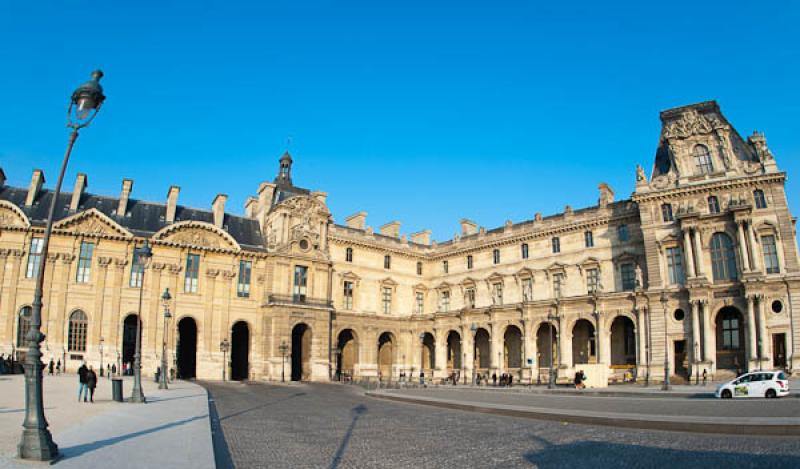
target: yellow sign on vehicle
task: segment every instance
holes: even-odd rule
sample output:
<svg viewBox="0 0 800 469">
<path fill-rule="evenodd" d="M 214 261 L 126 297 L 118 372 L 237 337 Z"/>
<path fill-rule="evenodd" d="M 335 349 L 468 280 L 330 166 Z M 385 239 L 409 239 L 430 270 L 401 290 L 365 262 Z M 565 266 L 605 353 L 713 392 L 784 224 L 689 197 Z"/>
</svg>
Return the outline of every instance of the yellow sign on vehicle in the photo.
<svg viewBox="0 0 800 469">
<path fill-rule="evenodd" d="M 737 386 L 734 388 L 734 392 L 735 396 L 747 396 L 749 392 L 749 388 L 745 385 L 746 386 Z"/>
</svg>

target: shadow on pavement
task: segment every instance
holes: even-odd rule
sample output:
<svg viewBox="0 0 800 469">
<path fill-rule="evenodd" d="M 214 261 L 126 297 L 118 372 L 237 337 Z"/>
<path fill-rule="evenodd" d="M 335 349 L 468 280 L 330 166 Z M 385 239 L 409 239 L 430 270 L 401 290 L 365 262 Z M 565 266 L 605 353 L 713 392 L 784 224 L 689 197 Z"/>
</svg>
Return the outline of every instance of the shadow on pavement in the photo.
<svg viewBox="0 0 800 469">
<path fill-rule="evenodd" d="M 307 394 L 303 392 L 298 392 L 282 399 L 245 409 L 225 416 L 219 419 L 221 421 L 225 420 L 244 414 L 263 408 L 272 406 L 292 399 L 298 397 L 304 396 Z"/>
<path fill-rule="evenodd" d="M 340 464 L 345 451 L 348 445 L 354 429 L 358 420 L 362 414 L 366 413 L 367 408 L 364 404 L 359 404 L 352 409 L 353 417 L 350 425 L 347 430 L 341 443 L 336 452 L 329 468 L 330 469 L 336 469 Z"/>
<path fill-rule="evenodd" d="M 583 467 L 706 467 L 748 467 L 795 468 L 800 467 L 800 457 L 783 455 L 744 453 L 734 453 L 684 450 L 592 441 L 582 441 L 561 445 L 555 445 L 542 438 L 533 436 L 544 447 L 540 450 L 527 452 L 524 456 L 524 460 L 538 468 L 560 468 L 574 464 Z"/>
<path fill-rule="evenodd" d="M 155 427 L 103 440 L 93 441 L 95 442 L 70 447 L 60 448 L 63 455 L 64 459 L 74 458 L 89 452 L 127 440 L 179 426 L 187 424 L 197 420 L 204 419 L 208 417 L 207 415 L 201 415 L 178 421 L 165 424 Z"/>
</svg>

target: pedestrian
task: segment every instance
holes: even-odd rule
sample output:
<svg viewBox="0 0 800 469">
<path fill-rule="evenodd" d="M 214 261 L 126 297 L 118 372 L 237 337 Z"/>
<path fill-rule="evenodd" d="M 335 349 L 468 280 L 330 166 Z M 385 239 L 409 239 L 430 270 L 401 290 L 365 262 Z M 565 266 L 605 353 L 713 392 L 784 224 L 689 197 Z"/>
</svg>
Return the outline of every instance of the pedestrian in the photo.
<svg viewBox="0 0 800 469">
<path fill-rule="evenodd" d="M 87 396 L 88 392 L 87 381 L 88 368 L 87 368 L 85 363 L 83 363 L 78 370 L 79 383 L 79 387 L 78 400 L 80 402 L 82 397 L 83 402 L 87 402 Z"/>
<path fill-rule="evenodd" d="M 111 379 L 111 369 L 110 364 L 107 364 L 106 373 L 108 379 Z"/>
<path fill-rule="evenodd" d="M 57 362 L 56 367 L 57 375 L 60 375 L 61 373 L 61 361 L 60 358 Z"/>
<path fill-rule="evenodd" d="M 508 387 L 512 387 L 513 379 L 512 373 L 511 375 L 509 372 L 508 377 Z"/>
<path fill-rule="evenodd" d="M 493 386 L 496 386 L 497 384 L 497 376 L 496 372 L 492 374 L 492 378 Z"/>
<path fill-rule="evenodd" d="M 420 381 L 420 384 L 424 386 L 425 384 L 425 375 L 423 370 L 421 370 L 420 373 L 419 377 Z M 412 378 L 413 380 L 413 377 Z"/>
<path fill-rule="evenodd" d="M 94 370 L 92 366 L 90 366 L 86 373 L 86 384 L 88 388 L 90 402 L 94 403 L 93 402 L 93 398 L 96 386 L 97 386 L 97 375 Z M 86 402 L 85 399 L 84 397 L 84 402 Z"/>
<path fill-rule="evenodd" d="M 6 368 L 4 354 L 0 353 L 0 375 L 5 374 L 6 372 Z"/>
<path fill-rule="evenodd" d="M 117 369 L 116 364 L 113 364 L 111 370 L 112 375 L 116 375 L 117 371 Z"/>
<path fill-rule="evenodd" d="M 576 389 L 583 389 L 585 388 L 584 379 L 585 381 L 585 376 L 582 370 L 579 370 L 581 371 L 576 372 L 574 379 L 574 384 Z"/>
<path fill-rule="evenodd" d="M 53 359 L 51 358 L 50 362 L 49 360 L 48 369 L 49 375 L 53 375 L 54 373 L 54 367 L 55 365 Z"/>
<path fill-rule="evenodd" d="M 706 385 L 707 379 L 707 369 L 703 369 L 702 378 L 703 376 L 703 385 Z"/>
</svg>

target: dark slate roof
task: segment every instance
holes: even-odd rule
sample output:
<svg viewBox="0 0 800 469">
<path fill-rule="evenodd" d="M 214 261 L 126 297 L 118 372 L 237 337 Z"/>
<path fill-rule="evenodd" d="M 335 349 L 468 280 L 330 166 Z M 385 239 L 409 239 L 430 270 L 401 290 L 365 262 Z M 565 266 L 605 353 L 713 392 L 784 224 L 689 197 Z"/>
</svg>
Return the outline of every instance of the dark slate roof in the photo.
<svg viewBox="0 0 800 469">
<path fill-rule="evenodd" d="M 129 198 L 126 217 L 119 217 L 116 212 L 120 199 L 84 193 L 79 204 L 79 211 L 95 208 L 135 234 L 141 236 L 150 236 L 168 225 L 165 220 L 166 205 L 130 199 Z M 46 221 L 49 208 L 54 192 L 42 189 L 31 207 L 24 207 L 28 189 L 3 186 L 0 189 L 0 200 L 6 200 L 18 206 L 29 218 L 34 225 L 43 225 Z M 243 248 L 253 250 L 264 250 L 264 243 L 257 220 L 226 214 L 222 226 Z M 190 208 L 179 205 L 176 210 L 175 221 L 201 221 L 213 224 L 213 212 Z M 70 202 L 72 197 L 72 193 L 61 193 L 57 202 L 55 216 L 56 222 L 74 214 L 69 211 Z"/>
</svg>

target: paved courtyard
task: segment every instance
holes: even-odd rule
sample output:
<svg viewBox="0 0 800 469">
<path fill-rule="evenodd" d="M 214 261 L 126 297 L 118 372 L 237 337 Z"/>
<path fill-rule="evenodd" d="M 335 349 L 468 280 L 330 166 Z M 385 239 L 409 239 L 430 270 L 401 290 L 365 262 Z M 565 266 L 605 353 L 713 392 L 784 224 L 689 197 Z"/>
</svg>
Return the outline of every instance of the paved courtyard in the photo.
<svg viewBox="0 0 800 469">
<path fill-rule="evenodd" d="M 226 383 L 204 383 L 214 400 L 225 443 L 222 462 L 234 463 L 238 468 L 261 467 L 279 468 L 412 467 L 562 467 L 573 464 L 588 467 L 800 467 L 800 440 L 784 437 L 752 437 L 620 429 L 491 415 L 393 402 L 367 397 L 356 387 L 318 384 L 278 385 Z M 666 405 L 650 397 L 635 406 Z M 709 400 L 687 404 L 702 407 Z M 606 404 L 614 398 L 599 397 Z M 679 405 L 688 401 L 674 399 Z"/>
</svg>

